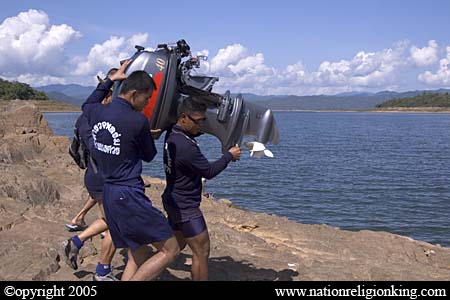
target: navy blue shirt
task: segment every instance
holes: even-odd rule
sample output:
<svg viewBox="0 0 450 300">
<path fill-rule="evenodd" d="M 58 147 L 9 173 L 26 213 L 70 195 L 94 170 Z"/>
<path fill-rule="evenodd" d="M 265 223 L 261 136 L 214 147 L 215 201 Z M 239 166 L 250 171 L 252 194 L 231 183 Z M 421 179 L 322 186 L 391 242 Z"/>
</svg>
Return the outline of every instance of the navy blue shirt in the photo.
<svg viewBox="0 0 450 300">
<path fill-rule="evenodd" d="M 130 103 L 125 99 L 118 97 L 114 98 L 112 102 L 106 105 L 100 104 L 101 100 L 100 96 L 105 90 L 109 90 L 113 83 L 108 79 L 96 89 L 82 106 L 83 112 L 87 115 L 89 124 L 92 131 L 92 140 L 90 152 L 95 160 L 102 175 L 106 183 L 143 188 L 144 184 L 141 177 L 142 169 L 142 160 L 148 162 L 152 160 L 157 153 L 153 139 L 151 135 L 148 120 L 142 113 L 135 111 Z"/>
<path fill-rule="evenodd" d="M 174 208 L 181 210 L 182 221 L 189 217 L 191 213 L 195 213 L 200 205 L 202 184 L 201 178 L 211 179 L 224 170 L 232 159 L 231 153 L 227 151 L 220 159 L 210 164 L 201 152 L 197 143 L 194 137 L 177 125 L 166 133 L 164 148 L 164 163 L 167 185 L 162 197 L 165 205 Z"/>
</svg>

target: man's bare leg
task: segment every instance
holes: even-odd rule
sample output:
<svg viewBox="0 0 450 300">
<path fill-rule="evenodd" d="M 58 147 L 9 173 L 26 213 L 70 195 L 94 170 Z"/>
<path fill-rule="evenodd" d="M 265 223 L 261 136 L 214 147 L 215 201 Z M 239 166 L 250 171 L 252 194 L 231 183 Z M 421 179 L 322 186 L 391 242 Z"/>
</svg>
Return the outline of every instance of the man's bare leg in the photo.
<svg viewBox="0 0 450 300">
<path fill-rule="evenodd" d="M 93 198 L 89 196 L 79 213 L 71 220 L 71 224 L 74 225 L 83 225 L 85 217 L 88 211 L 94 206 L 96 202 Z"/>
<path fill-rule="evenodd" d="M 106 231 L 105 232 L 105 236 L 102 240 L 101 244 L 100 263 L 103 264 L 110 265 L 114 256 L 116 249 L 113 244 L 111 236 L 109 230 L 108 230 Z"/>
<path fill-rule="evenodd" d="M 191 249 L 193 253 L 191 272 L 192 280 L 197 281 L 203 281 L 208 280 L 208 260 L 210 252 L 210 241 L 209 237 L 208 230 L 206 230 L 194 237 L 188 238 L 185 239 L 187 243 Z"/>
<path fill-rule="evenodd" d="M 131 278 L 136 272 L 138 268 L 138 266 L 136 262 L 132 252 L 128 247 L 127 252 L 128 259 L 121 279 L 123 281 L 129 281 Z"/>
<path fill-rule="evenodd" d="M 160 242 L 153 243 L 152 245 L 156 247 L 158 251 L 157 253 L 147 260 L 139 267 L 134 275 L 129 280 L 138 281 L 153 280 L 171 263 L 175 260 L 179 253 L 179 246 L 176 238 L 173 236 L 167 240 Z M 136 264 L 134 260 L 132 261 Z"/>
<path fill-rule="evenodd" d="M 116 250 L 113 244 L 112 238 L 110 234 L 109 230 L 105 230 L 105 235 L 103 239 L 101 244 L 100 263 L 103 264 L 110 265 L 111 263 Z M 99 208 L 104 220 L 106 219 L 103 204 L 104 203 L 100 200 L 98 203 Z M 100 226 L 97 230 L 101 230 Z M 107 225 L 105 221 L 106 227 Z"/>
<path fill-rule="evenodd" d="M 79 239 L 84 242 L 85 241 L 90 238 L 101 233 L 108 229 L 107 223 L 106 223 L 104 219 L 100 218 L 100 219 L 95 220 L 91 225 L 79 234 L 78 235 Z"/>
<path fill-rule="evenodd" d="M 174 235 L 176 238 L 181 252 L 184 248 L 185 248 L 187 244 L 183 234 L 181 231 L 174 231 Z"/>
</svg>

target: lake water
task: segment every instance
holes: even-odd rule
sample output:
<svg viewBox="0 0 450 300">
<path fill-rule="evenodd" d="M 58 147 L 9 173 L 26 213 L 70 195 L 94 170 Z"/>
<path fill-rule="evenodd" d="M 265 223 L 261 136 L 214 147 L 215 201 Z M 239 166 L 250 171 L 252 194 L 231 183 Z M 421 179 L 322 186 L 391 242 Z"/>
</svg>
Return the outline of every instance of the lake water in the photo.
<svg viewBox="0 0 450 300">
<path fill-rule="evenodd" d="M 231 163 L 225 171 L 207 183 L 206 190 L 218 198 L 227 198 L 237 205 L 246 209 L 285 216 L 300 223 L 325 224 L 349 230 L 368 229 L 378 231 L 386 231 L 445 246 L 450 246 L 450 143 L 449 139 L 450 115 L 409 113 L 396 114 L 382 113 L 276 112 L 275 114 L 281 137 L 280 145 L 267 145 L 276 157 L 257 159 L 249 157 L 249 151 L 243 152 L 240 162 Z M 71 136 L 74 122 L 78 113 L 45 113 L 46 117 L 55 134 Z M 208 159 L 212 160 L 220 158 L 220 143 L 215 137 L 205 135 L 198 139 L 203 152 Z M 162 163 L 162 137 L 156 143 L 159 153 L 153 162 L 144 165 L 144 173 L 151 176 L 164 178 Z"/>
</svg>

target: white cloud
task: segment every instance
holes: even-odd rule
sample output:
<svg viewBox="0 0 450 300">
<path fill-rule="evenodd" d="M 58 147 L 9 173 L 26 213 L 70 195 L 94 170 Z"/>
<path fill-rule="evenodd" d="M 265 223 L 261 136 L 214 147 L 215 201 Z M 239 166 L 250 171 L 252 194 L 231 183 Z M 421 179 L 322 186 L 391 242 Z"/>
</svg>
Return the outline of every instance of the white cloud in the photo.
<svg viewBox="0 0 450 300">
<path fill-rule="evenodd" d="M 378 69 L 379 69 L 382 63 L 380 56 L 373 52 L 367 53 L 363 51 L 361 51 L 354 57 L 352 61 L 353 71 L 353 75 L 356 76 L 365 76 L 370 74 L 374 72 Z"/>
<path fill-rule="evenodd" d="M 70 26 L 65 24 L 59 25 L 50 25 L 48 15 L 42 11 L 31 9 L 26 12 L 21 12 L 16 16 L 5 19 L 0 25 L 0 76 L 7 77 L 14 77 L 23 74 L 42 74 L 42 76 L 58 77 L 62 77 L 66 70 L 64 67 L 67 59 L 64 52 L 64 47 L 71 41 L 81 37 L 81 33 L 77 31 Z"/>
<path fill-rule="evenodd" d="M 95 74 L 99 74 L 112 67 L 118 66 L 119 61 L 128 58 L 135 51 L 133 46 L 138 45 L 146 44 L 148 36 L 146 33 L 138 33 L 127 39 L 120 37 L 113 36 L 102 44 L 95 44 L 91 49 L 87 57 L 85 58 L 80 57 L 76 58 L 77 65 L 72 75 L 83 76 L 87 76 Z"/>
<path fill-rule="evenodd" d="M 250 56 L 244 47 L 233 45 L 220 50 L 213 60 L 215 68 L 210 68 L 213 74 L 220 77 L 220 81 L 216 86 L 218 93 L 228 89 L 261 94 L 297 94 L 301 95 L 326 93 L 331 94 L 355 90 L 374 89 L 381 89 L 394 86 L 401 76 L 403 71 L 408 68 L 407 53 L 407 42 L 401 42 L 396 44 L 391 48 L 384 49 L 378 52 L 371 52 L 359 51 L 351 60 L 327 61 L 322 62 L 316 71 L 311 72 L 300 62 L 288 66 L 284 69 L 277 69 L 266 66 L 264 62 L 264 57 L 261 52 Z"/>
<path fill-rule="evenodd" d="M 438 45 L 435 40 L 430 40 L 428 43 L 428 47 L 418 48 L 414 46 L 410 48 L 411 58 L 417 66 L 426 66 L 431 65 L 437 62 L 438 60 L 437 51 L 438 53 Z"/>
<path fill-rule="evenodd" d="M 134 47 L 137 45 L 142 46 L 146 44 L 148 39 L 148 34 L 146 33 L 138 33 L 136 34 L 135 34 L 127 40 L 126 44 L 133 49 L 135 49 Z M 146 50 L 149 50 L 147 47 Z"/>
<path fill-rule="evenodd" d="M 322 63 L 320 65 L 317 72 L 314 75 L 318 81 L 322 84 L 329 85 L 344 85 L 348 83 L 348 79 L 351 74 L 350 61 L 340 60 L 342 61 L 332 63 L 332 62 L 325 61 Z"/>
<path fill-rule="evenodd" d="M 418 76 L 418 80 L 430 85 L 433 86 L 450 87 L 450 46 L 446 47 L 447 56 L 439 61 L 439 68 L 436 73 L 434 73 L 427 71 L 423 73 Z"/>
<path fill-rule="evenodd" d="M 248 50 L 240 44 L 234 44 L 219 50 L 216 56 L 212 58 L 210 63 L 206 62 L 202 62 L 201 65 L 206 65 L 201 71 L 220 78 L 219 82 L 215 84 L 216 91 L 221 92 L 232 87 L 237 86 L 245 90 L 253 91 L 257 93 L 264 93 L 267 84 L 275 75 L 275 69 L 269 67 L 264 64 L 264 56 L 261 52 L 254 55 L 248 55 Z"/>
<path fill-rule="evenodd" d="M 196 56 L 204 56 L 208 57 L 209 55 L 209 51 L 208 49 L 204 49 L 200 51 L 198 51 L 196 52 Z"/>
<path fill-rule="evenodd" d="M 215 57 L 211 59 L 210 67 L 210 71 L 214 73 L 222 73 L 227 71 L 229 66 L 238 62 L 238 61 L 246 56 L 247 49 L 242 46 L 243 45 L 238 44 L 228 45 L 225 49 L 220 49 Z"/>
<path fill-rule="evenodd" d="M 265 69 L 264 62 L 264 56 L 260 53 L 257 54 L 253 56 L 250 56 L 246 57 L 240 60 L 235 64 L 230 64 L 228 67 L 229 69 L 232 73 L 238 75 L 236 74 L 251 73 L 257 75 L 262 71 L 264 72 L 266 68 Z"/>
<path fill-rule="evenodd" d="M 318 70 L 313 75 L 323 88 L 325 86 L 332 87 L 351 87 L 357 90 L 363 88 L 381 88 L 396 80 L 400 75 L 400 73 L 407 65 L 404 58 L 405 54 L 405 43 L 399 43 L 390 48 L 377 52 L 371 52 L 367 53 L 363 51 L 358 52 L 351 61 L 343 60 L 335 63 L 325 62 L 321 64 Z"/>
<path fill-rule="evenodd" d="M 35 74 L 25 73 L 27 74 L 22 74 L 18 76 L 10 77 L 4 76 L 0 76 L 3 79 L 11 82 L 15 82 L 15 81 L 28 84 L 31 86 L 41 86 L 53 84 L 66 84 L 68 83 L 65 78 L 39 74 Z"/>
<path fill-rule="evenodd" d="M 53 84 L 65 84 L 67 83 L 65 78 L 51 76 L 47 75 L 37 74 L 20 74 L 15 80 L 20 81 L 18 82 L 28 83 L 29 85 L 36 86 L 43 86 Z"/>
</svg>

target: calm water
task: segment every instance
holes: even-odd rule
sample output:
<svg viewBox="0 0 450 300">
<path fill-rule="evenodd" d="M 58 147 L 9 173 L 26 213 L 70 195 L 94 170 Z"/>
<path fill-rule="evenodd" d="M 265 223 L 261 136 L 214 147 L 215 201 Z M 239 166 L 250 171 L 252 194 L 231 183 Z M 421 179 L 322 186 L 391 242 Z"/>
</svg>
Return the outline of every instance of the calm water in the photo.
<svg viewBox="0 0 450 300">
<path fill-rule="evenodd" d="M 450 144 L 448 131 L 450 127 L 450 114 L 407 114 L 349 113 L 277 112 L 276 117 L 281 135 L 280 145 L 268 145 L 276 157 L 257 159 L 249 157 L 249 151 L 244 152 L 239 162 L 231 163 L 227 169 L 213 180 L 207 182 L 206 190 L 216 197 L 230 199 L 237 205 L 252 210 L 285 216 L 298 222 L 316 224 L 322 223 L 350 230 L 366 229 L 396 233 L 450 247 Z M 77 113 L 46 113 L 46 117 L 57 135 L 70 135 Z M 199 140 L 203 153 L 211 160 L 220 158 L 220 142 L 212 136 L 201 136 Z M 144 167 L 144 174 L 163 178 L 162 157 L 160 152 L 155 160 Z M 162 138 L 156 142 L 158 151 L 162 152 Z"/>
</svg>

